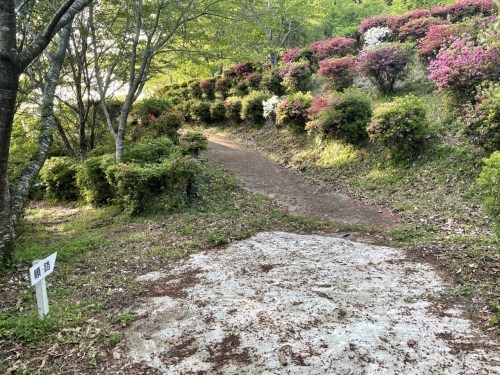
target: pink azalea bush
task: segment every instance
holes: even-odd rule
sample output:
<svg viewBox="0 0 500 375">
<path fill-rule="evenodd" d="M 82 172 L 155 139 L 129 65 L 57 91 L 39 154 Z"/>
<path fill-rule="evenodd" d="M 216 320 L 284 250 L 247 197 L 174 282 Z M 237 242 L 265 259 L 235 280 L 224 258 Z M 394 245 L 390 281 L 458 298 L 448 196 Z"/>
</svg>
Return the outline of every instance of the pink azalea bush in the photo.
<svg viewBox="0 0 500 375">
<path fill-rule="evenodd" d="M 399 28 L 408 23 L 409 22 L 424 18 L 426 18 L 430 17 L 430 14 L 428 10 L 418 9 L 415 10 L 410 12 L 408 12 L 402 15 L 393 17 L 394 26 L 398 28 Z"/>
<path fill-rule="evenodd" d="M 280 71 L 280 75 L 283 79 L 282 85 L 291 93 L 299 91 L 305 91 L 309 83 L 311 75 L 311 71 L 310 66 L 308 61 L 300 61 L 298 62 L 293 62 L 285 65 Z"/>
<path fill-rule="evenodd" d="M 435 60 L 430 63 L 429 68 L 430 73 L 429 77 L 436 85 L 440 91 L 443 90 L 447 92 L 458 101 L 467 101 L 474 97 L 476 87 L 480 85 L 483 81 L 495 81 L 500 79 L 500 51 L 495 43 L 490 43 L 480 44 L 471 40 L 466 39 L 464 34 L 464 37 L 453 40 L 450 45 L 441 49 Z M 500 37 L 497 30 L 489 30 L 494 32 L 496 38 Z"/>
<path fill-rule="evenodd" d="M 406 77 L 407 73 L 407 69 L 412 57 L 412 50 L 410 46 L 398 43 L 393 43 L 365 49 L 359 54 L 356 63 L 356 68 L 360 74 L 370 79 L 378 88 L 382 93 L 386 94 L 394 92 L 395 84 Z"/>
<path fill-rule="evenodd" d="M 231 80 L 227 77 L 221 77 L 217 79 L 214 86 L 216 91 L 222 93 L 226 94 L 231 86 Z"/>
<path fill-rule="evenodd" d="M 354 54 L 356 41 L 352 38 L 340 37 L 330 39 L 317 41 L 311 44 L 310 48 L 316 60 L 319 61 L 332 57 L 343 57 L 349 54 Z"/>
<path fill-rule="evenodd" d="M 331 59 L 326 59 L 319 62 L 319 69 L 318 74 L 322 76 L 328 77 L 331 81 L 332 89 L 340 91 L 352 85 L 356 74 L 355 65 L 355 56 L 349 55 L 341 58 Z"/>
<path fill-rule="evenodd" d="M 413 42 L 425 37 L 429 30 L 433 27 L 437 25 L 441 25 L 446 24 L 446 21 L 432 17 L 427 18 L 420 18 L 412 20 L 402 26 L 399 30 L 399 39 L 402 41 L 409 41 Z"/>
<path fill-rule="evenodd" d="M 485 17 L 494 15 L 498 13 L 498 8 L 496 4 L 491 0 L 462 0 L 457 2 L 446 7 L 448 19 L 452 22 L 458 22 L 468 17 L 479 16 Z"/>
<path fill-rule="evenodd" d="M 392 30 L 394 29 L 395 23 L 395 18 L 396 17 L 392 16 L 378 15 L 380 16 L 376 16 L 364 19 L 360 24 L 359 27 L 359 31 L 363 34 L 368 30 L 371 28 L 378 27 L 388 27 Z"/>
<path fill-rule="evenodd" d="M 440 49 L 448 43 L 454 34 L 454 29 L 450 25 L 444 24 L 442 25 L 435 25 L 431 26 L 429 30 L 425 36 L 421 39 L 416 47 L 417 54 L 421 57 L 423 61 L 428 63 L 431 60 L 435 59 Z"/>
<path fill-rule="evenodd" d="M 230 68 L 230 72 L 237 78 L 241 78 L 245 76 L 250 73 L 254 72 L 255 70 L 254 64 L 251 62 L 247 62 L 243 63 L 237 64 Z"/>
<path fill-rule="evenodd" d="M 308 114 L 308 110 L 313 101 L 311 95 L 307 93 L 298 92 L 283 98 L 279 103 L 276 112 L 276 125 L 279 127 L 288 127 L 296 131 L 305 131 L 305 125 L 309 118 Z"/>
<path fill-rule="evenodd" d="M 281 59 L 285 64 L 292 62 L 293 57 L 302 50 L 300 49 L 302 48 L 296 47 L 284 53 Z"/>
</svg>

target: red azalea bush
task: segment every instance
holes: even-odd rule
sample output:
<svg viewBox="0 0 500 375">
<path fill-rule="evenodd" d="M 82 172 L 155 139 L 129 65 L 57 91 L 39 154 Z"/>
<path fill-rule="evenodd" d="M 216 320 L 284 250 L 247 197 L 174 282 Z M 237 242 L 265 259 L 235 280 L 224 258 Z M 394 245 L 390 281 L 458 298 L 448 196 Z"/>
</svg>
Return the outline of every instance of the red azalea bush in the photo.
<svg viewBox="0 0 500 375">
<path fill-rule="evenodd" d="M 259 87 L 259 85 L 262 80 L 262 74 L 258 73 L 250 73 L 245 77 L 245 81 L 248 87 L 255 88 Z"/>
<path fill-rule="evenodd" d="M 429 77 L 437 86 L 439 90 L 445 90 L 458 102 L 464 102 L 473 99 L 476 88 L 484 81 L 496 81 L 500 79 L 500 49 L 493 43 L 480 44 L 479 43 L 463 38 L 453 40 L 450 45 L 441 49 L 435 60 L 430 63 L 429 68 L 430 73 Z M 489 30 L 495 34 L 494 37 L 497 41 L 500 36 L 498 31 Z"/>
<path fill-rule="evenodd" d="M 332 57 L 343 57 L 349 54 L 354 54 L 356 41 L 354 39 L 343 37 L 337 37 L 330 39 L 318 41 L 311 44 L 310 48 L 316 60 L 319 61 Z"/>
<path fill-rule="evenodd" d="M 437 25 L 431 26 L 429 30 L 425 36 L 421 39 L 416 47 L 417 54 L 421 57 L 424 62 L 428 62 L 431 60 L 435 59 L 440 49 L 448 43 L 454 34 L 453 28 L 450 25 L 445 24 L 441 25 Z"/>
<path fill-rule="evenodd" d="M 226 96 L 228 92 L 231 87 L 231 81 L 229 78 L 225 77 L 221 77 L 215 81 L 215 83 L 214 87 L 216 92 L 220 93 L 224 97 Z"/>
<path fill-rule="evenodd" d="M 302 50 L 301 49 L 300 47 L 296 47 L 284 53 L 281 59 L 285 64 L 292 62 L 293 57 L 298 53 Z"/>
<path fill-rule="evenodd" d="M 409 41 L 413 42 L 425 37 L 429 30 L 434 26 L 446 24 L 446 21 L 432 17 L 427 18 L 420 18 L 411 20 L 402 26 L 399 30 L 399 39 L 402 41 Z"/>
<path fill-rule="evenodd" d="M 340 58 L 334 59 L 327 59 L 319 62 L 320 67 L 318 74 L 327 77 L 331 80 L 332 88 L 340 91 L 351 86 L 353 83 L 356 74 L 355 65 L 355 57 L 351 55 Z"/>
<path fill-rule="evenodd" d="M 293 62 L 284 66 L 280 71 L 280 74 L 283 79 L 282 85 L 291 93 L 299 91 L 305 91 L 309 83 L 311 75 L 311 71 L 310 66 L 308 61 L 300 61 L 298 62 Z"/>
<path fill-rule="evenodd" d="M 308 121 L 308 110 L 312 103 L 312 99 L 311 95 L 298 92 L 282 99 L 279 103 L 276 112 L 276 125 L 279 127 L 289 127 L 297 131 L 304 131 L 306 122 Z"/>
<path fill-rule="evenodd" d="M 371 28 L 376 27 L 389 27 L 392 31 L 394 28 L 395 18 L 396 17 L 392 16 L 378 15 L 380 16 L 376 16 L 364 19 L 360 24 L 359 26 L 359 30 L 362 34 L 364 33 Z"/>
<path fill-rule="evenodd" d="M 201 81 L 199 85 L 202 92 L 203 97 L 211 101 L 214 97 L 215 81 L 213 80 L 207 80 L 205 81 Z"/>
<path fill-rule="evenodd" d="M 446 7 L 447 9 L 447 15 L 448 19 L 452 22 L 458 22 L 468 17 L 479 16 L 485 17 L 494 15 L 498 13 L 498 8 L 496 4 L 491 0 L 462 0 L 450 5 Z"/>
<path fill-rule="evenodd" d="M 420 9 L 416 9 L 416 10 L 406 13 L 402 15 L 393 17 L 394 26 L 396 27 L 400 27 L 409 22 L 412 21 L 423 18 L 427 18 L 430 17 L 430 12 L 427 10 Z"/>
<path fill-rule="evenodd" d="M 253 63 L 251 62 L 247 62 L 243 63 L 237 64 L 230 68 L 230 71 L 232 75 L 238 78 L 241 78 L 245 76 L 250 73 L 254 72 L 255 71 L 255 67 Z"/>
<path fill-rule="evenodd" d="M 407 69 L 412 57 L 412 47 L 407 45 L 396 43 L 377 46 L 363 50 L 357 57 L 356 66 L 359 73 L 368 78 L 375 84 L 382 93 L 386 94 L 394 92 L 394 88 L 397 81 L 404 79 L 409 69 Z"/>
</svg>

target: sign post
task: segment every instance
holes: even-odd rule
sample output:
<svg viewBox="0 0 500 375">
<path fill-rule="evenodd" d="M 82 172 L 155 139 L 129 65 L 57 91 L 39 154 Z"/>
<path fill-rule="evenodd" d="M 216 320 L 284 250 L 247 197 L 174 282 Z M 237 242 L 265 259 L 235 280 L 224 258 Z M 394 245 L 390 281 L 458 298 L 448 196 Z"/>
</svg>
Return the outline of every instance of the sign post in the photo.
<svg viewBox="0 0 500 375">
<path fill-rule="evenodd" d="M 45 277 L 46 277 L 52 273 L 54 269 L 57 252 L 42 260 L 35 260 L 32 264 L 32 266 L 29 271 L 30 273 L 31 286 L 35 286 L 36 290 L 36 294 L 39 317 L 42 321 L 49 312 L 49 307 L 47 294 Z"/>
</svg>

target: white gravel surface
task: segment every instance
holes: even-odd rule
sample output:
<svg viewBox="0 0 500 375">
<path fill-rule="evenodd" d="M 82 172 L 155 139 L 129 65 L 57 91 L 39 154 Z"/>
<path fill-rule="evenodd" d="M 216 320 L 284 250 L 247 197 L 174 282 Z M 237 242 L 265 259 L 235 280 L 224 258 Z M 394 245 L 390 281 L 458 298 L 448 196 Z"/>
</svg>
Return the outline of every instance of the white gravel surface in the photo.
<svg viewBox="0 0 500 375">
<path fill-rule="evenodd" d="M 192 256 L 167 273 L 146 275 L 141 278 L 154 297 L 145 298 L 135 311 L 141 316 L 126 333 L 126 345 L 133 362 L 146 364 L 166 374 L 399 374 L 408 375 L 441 374 L 460 375 L 500 374 L 499 347 L 484 339 L 457 310 L 443 310 L 427 301 L 426 295 L 436 296 L 444 287 L 438 276 L 429 266 L 408 260 L 402 251 L 358 243 L 326 236 L 272 232 L 259 234 L 251 239 L 233 244 L 222 250 Z"/>
</svg>

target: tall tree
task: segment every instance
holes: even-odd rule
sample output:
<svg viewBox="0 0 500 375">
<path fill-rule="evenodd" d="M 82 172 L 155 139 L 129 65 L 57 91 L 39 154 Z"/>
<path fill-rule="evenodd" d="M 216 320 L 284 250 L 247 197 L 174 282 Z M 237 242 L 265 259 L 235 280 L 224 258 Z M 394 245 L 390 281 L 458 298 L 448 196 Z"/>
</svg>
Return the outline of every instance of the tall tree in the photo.
<svg viewBox="0 0 500 375">
<path fill-rule="evenodd" d="M 13 0 L 1 0 L 0 5 L 0 254 L 3 263 L 7 265 L 13 261 L 15 234 L 15 226 L 26 200 L 27 193 L 34 179 L 21 179 L 14 190 L 19 193 L 11 194 L 8 170 L 10 146 L 20 76 L 33 61 L 42 53 L 58 32 L 70 22 L 75 15 L 91 2 L 91 0 L 67 0 L 53 13 L 43 29 L 37 32 L 29 39 L 18 38 L 17 19 L 24 7 L 32 5 L 30 0 L 22 0 L 17 3 Z M 32 163 L 40 165 L 34 171 L 43 165 L 44 159 L 35 158 Z"/>
</svg>

